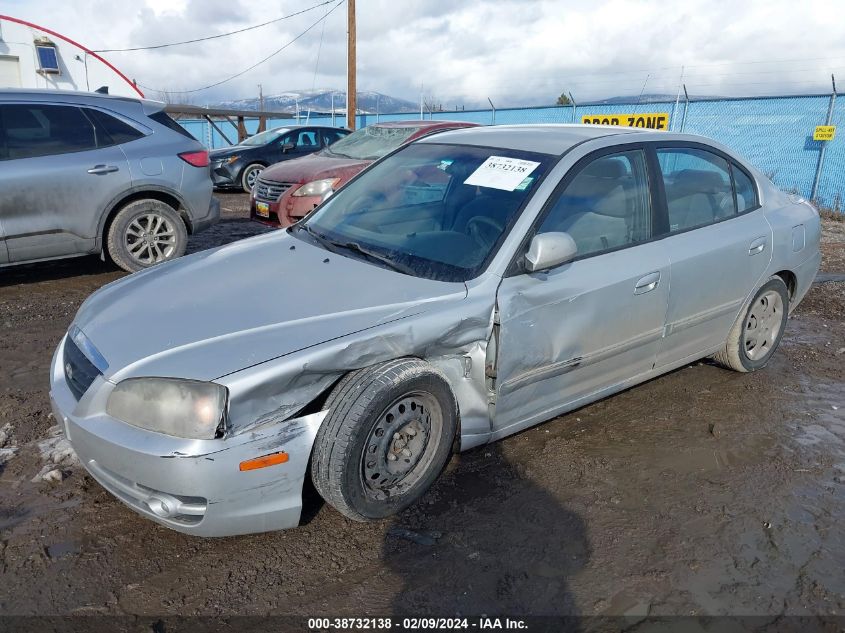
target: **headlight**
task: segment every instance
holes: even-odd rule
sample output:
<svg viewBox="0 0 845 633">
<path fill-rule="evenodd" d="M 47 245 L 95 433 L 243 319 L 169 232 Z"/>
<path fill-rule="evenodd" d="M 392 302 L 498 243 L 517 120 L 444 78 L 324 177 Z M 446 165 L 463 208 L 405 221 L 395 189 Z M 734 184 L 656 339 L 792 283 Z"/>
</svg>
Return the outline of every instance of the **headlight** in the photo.
<svg viewBox="0 0 845 633">
<path fill-rule="evenodd" d="M 296 189 L 292 195 L 296 197 L 307 196 L 321 196 L 332 189 L 340 180 L 340 178 L 328 178 L 309 182 Z"/>
<path fill-rule="evenodd" d="M 121 381 L 110 394 L 106 409 L 108 414 L 133 426 L 178 437 L 197 439 L 213 439 L 222 432 L 227 396 L 226 388 L 214 383 L 168 378 L 135 378 Z"/>
<path fill-rule="evenodd" d="M 239 155 L 234 155 L 225 159 L 226 164 L 231 164 L 237 161 L 240 157 Z"/>
</svg>

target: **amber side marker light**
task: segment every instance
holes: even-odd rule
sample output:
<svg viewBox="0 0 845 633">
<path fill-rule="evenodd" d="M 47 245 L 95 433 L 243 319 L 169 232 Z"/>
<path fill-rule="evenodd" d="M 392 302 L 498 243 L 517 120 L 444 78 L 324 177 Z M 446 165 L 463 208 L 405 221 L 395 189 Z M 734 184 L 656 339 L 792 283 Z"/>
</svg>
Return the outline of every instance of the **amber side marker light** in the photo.
<svg viewBox="0 0 845 633">
<path fill-rule="evenodd" d="M 284 452 L 280 452 L 259 457 L 244 461 L 239 464 L 239 471 L 248 471 L 262 468 L 287 462 L 289 458 L 288 454 Z"/>
</svg>

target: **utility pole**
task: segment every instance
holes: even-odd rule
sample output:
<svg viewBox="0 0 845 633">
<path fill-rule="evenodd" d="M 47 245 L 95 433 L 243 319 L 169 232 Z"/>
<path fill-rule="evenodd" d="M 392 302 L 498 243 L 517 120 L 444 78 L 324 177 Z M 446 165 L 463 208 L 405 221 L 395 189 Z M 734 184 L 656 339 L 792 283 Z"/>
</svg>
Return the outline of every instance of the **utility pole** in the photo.
<svg viewBox="0 0 845 633">
<path fill-rule="evenodd" d="M 355 0 L 347 0 L 348 12 L 347 55 L 347 128 L 354 131 L 356 127 L 357 98 L 356 89 L 356 29 Z"/>
<path fill-rule="evenodd" d="M 265 110 L 262 84 L 258 84 L 259 94 L 259 110 L 263 112 Z"/>
</svg>

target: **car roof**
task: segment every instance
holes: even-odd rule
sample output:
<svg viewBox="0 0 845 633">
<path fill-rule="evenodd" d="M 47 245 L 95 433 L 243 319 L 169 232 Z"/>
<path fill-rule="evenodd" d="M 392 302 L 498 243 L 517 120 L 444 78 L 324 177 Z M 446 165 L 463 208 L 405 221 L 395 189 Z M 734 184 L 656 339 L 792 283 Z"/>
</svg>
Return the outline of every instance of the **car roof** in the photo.
<svg viewBox="0 0 845 633">
<path fill-rule="evenodd" d="M 395 128 L 406 128 L 410 127 L 417 128 L 440 127 L 462 126 L 466 126 L 468 122 L 462 121 L 438 120 L 405 120 L 399 121 L 379 122 L 371 125 L 374 127 Z"/>
<path fill-rule="evenodd" d="M 457 144 L 497 147 L 559 155 L 583 142 L 610 136 L 639 134 L 649 131 L 644 129 L 612 126 L 576 124 L 527 124 L 525 125 L 507 125 L 472 127 L 442 132 L 432 137 L 426 137 L 417 142 L 443 143 L 447 142 Z"/>
</svg>

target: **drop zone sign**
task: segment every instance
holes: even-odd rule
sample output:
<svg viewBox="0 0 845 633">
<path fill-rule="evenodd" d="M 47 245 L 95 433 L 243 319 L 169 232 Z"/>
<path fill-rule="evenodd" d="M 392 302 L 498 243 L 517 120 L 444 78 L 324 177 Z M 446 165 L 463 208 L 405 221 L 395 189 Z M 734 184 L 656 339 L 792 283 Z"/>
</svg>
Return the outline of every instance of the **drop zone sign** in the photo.
<svg viewBox="0 0 845 633">
<path fill-rule="evenodd" d="M 582 115 L 582 123 L 587 124 L 645 128 L 661 130 L 669 130 L 669 113 L 645 113 L 643 114 L 624 114 L 602 115 Z"/>
</svg>

